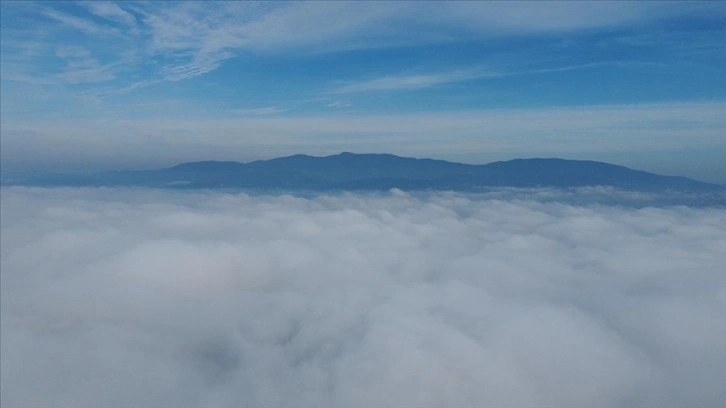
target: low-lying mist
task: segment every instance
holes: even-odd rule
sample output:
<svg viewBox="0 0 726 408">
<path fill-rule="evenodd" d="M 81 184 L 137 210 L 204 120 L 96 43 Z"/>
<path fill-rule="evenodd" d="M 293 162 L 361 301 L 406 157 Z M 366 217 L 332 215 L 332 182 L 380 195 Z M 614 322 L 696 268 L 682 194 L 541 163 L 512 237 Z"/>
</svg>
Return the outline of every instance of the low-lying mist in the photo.
<svg viewBox="0 0 726 408">
<path fill-rule="evenodd" d="M 209 192 L 175 192 L 154 190 L 2 188 L 1 259 L 1 371 L 3 407 L 523 407 L 722 407 L 726 396 L 726 209 L 647 205 L 647 198 L 612 191 L 568 192 L 548 191 L 471 195 L 440 193 L 339 194 L 310 197 Z M 610 205 L 615 194 L 630 205 Z"/>
</svg>

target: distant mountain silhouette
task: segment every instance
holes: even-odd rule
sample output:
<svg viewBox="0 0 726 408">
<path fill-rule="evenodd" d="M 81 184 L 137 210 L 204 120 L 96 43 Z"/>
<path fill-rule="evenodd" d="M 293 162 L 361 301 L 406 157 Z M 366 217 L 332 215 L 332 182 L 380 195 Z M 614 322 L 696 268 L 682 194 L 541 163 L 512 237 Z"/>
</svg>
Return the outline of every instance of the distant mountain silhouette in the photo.
<svg viewBox="0 0 726 408">
<path fill-rule="evenodd" d="M 113 171 L 82 175 L 54 174 L 37 175 L 4 183 L 28 185 L 117 186 L 134 186 L 184 188 L 237 188 L 291 190 L 385 190 L 389 188 L 471 191 L 493 187 L 563 187 L 608 186 L 640 191 L 710 191 L 723 190 L 723 186 L 701 182 L 684 177 L 664 176 L 601 162 L 557 159 L 518 159 L 479 165 L 471 165 L 440 160 L 407 158 L 388 154 L 355 154 L 346 152 L 331 156 L 315 157 L 302 154 L 247 163 L 214 161 L 185 163 L 164 169 L 140 171 Z"/>
</svg>

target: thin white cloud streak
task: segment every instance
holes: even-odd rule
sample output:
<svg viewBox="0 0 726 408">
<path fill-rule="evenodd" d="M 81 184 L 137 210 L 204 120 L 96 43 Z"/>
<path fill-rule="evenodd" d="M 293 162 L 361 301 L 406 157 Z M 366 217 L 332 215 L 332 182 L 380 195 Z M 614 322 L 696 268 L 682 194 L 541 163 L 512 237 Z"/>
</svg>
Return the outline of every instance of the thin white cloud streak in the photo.
<svg viewBox="0 0 726 408">
<path fill-rule="evenodd" d="M 123 24 L 130 27 L 134 27 L 137 22 L 135 16 L 122 8 L 117 4 L 105 1 L 93 1 L 91 2 L 86 2 L 82 3 L 91 13 L 108 20 Z"/>
<path fill-rule="evenodd" d="M 110 65 L 82 68 L 65 71 L 56 75 L 60 79 L 69 84 L 78 84 L 100 82 L 111 80 L 116 78 L 116 75 L 113 71 L 113 64 L 108 64 Z"/>
<path fill-rule="evenodd" d="M 381 195 L 348 195 L 311 198 L 138 190 L 5 188 L 2 192 L 2 309 L 2 406 L 11 408 L 20 406 L 251 407 L 491 406 L 506 407 L 720 407 L 726 395 L 720 380 L 726 375 L 726 296 L 726 211 L 715 209 L 584 206 L 450 194 L 412 195 L 397 191 Z"/>
<path fill-rule="evenodd" d="M 564 66 L 552 68 L 502 72 L 480 69 L 461 69 L 445 72 L 427 73 L 412 75 L 391 75 L 365 80 L 347 83 L 331 91 L 330 94 L 339 94 L 394 91 L 417 90 L 453 83 L 462 82 L 485 78 L 500 78 L 504 77 L 570 71 L 610 65 L 631 65 L 636 64 L 623 61 L 611 61 L 613 62 L 594 63 Z"/>
<path fill-rule="evenodd" d="M 341 108 L 348 108 L 352 106 L 352 102 L 342 101 L 333 101 L 331 102 L 326 104 L 325 107 L 328 108 L 340 109 Z"/>
<path fill-rule="evenodd" d="M 101 82 L 117 78 L 114 71 L 115 65 L 111 64 L 101 65 L 99 61 L 93 57 L 91 52 L 83 47 L 75 46 L 65 46 L 56 49 L 56 56 L 64 60 L 66 64 L 64 71 L 55 76 L 67 83 L 74 84 L 96 82 Z"/>
<path fill-rule="evenodd" d="M 164 67 L 161 72 L 164 80 L 174 82 L 183 80 L 199 76 L 216 69 L 227 59 L 232 58 L 234 54 L 227 51 L 207 51 L 194 55 L 191 61 L 183 64 L 171 64 Z"/>
<path fill-rule="evenodd" d="M 43 74 L 38 75 L 36 76 L 18 73 L 17 72 L 21 70 L 14 70 L 15 72 L 1 74 L 0 76 L 2 80 L 9 81 L 17 82 L 30 85 L 40 86 L 55 85 L 58 83 L 57 79 L 51 78 Z"/>
<path fill-rule="evenodd" d="M 369 92 L 411 90 L 422 89 L 444 84 L 467 81 L 477 79 L 499 77 L 503 75 L 491 72 L 467 70 L 457 70 L 452 72 L 412 75 L 386 76 L 369 80 L 347 84 L 339 87 L 331 92 L 333 94 L 339 94 Z"/>
<path fill-rule="evenodd" d="M 234 115 L 247 116 L 259 116 L 276 115 L 285 112 L 287 109 L 277 106 L 267 106 L 269 107 L 251 108 L 243 108 L 233 109 L 228 112 Z"/>
<path fill-rule="evenodd" d="M 688 4 L 676 4 L 669 2 L 628 3 L 620 2 L 599 2 L 595 3 L 564 1 L 520 1 L 517 8 L 505 2 L 455 2 L 444 8 L 432 4 L 425 12 L 433 19 L 466 29 L 481 35 L 495 35 L 570 32 L 580 30 L 589 30 L 607 27 L 617 27 L 647 24 L 660 20 L 685 16 L 726 15 L 726 7 L 705 2 L 695 2 Z"/>
<path fill-rule="evenodd" d="M 121 33 L 114 28 L 97 24 L 85 18 L 75 16 L 47 7 L 43 7 L 41 14 L 60 23 L 65 26 L 85 33 L 89 35 L 118 35 Z"/>
</svg>

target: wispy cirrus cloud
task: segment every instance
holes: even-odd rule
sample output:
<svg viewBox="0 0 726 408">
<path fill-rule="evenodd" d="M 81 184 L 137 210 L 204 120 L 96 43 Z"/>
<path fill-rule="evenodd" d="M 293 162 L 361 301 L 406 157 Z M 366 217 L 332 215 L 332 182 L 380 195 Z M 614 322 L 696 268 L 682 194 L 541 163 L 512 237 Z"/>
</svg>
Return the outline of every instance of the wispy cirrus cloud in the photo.
<svg viewBox="0 0 726 408">
<path fill-rule="evenodd" d="M 333 101 L 326 104 L 325 105 L 326 108 L 333 108 L 335 109 L 352 107 L 350 106 L 354 105 L 350 102 L 346 101 L 336 100 L 337 101 Z"/>
<path fill-rule="evenodd" d="M 202 52 L 195 55 L 186 62 L 165 65 L 160 71 L 161 78 L 166 81 L 175 82 L 196 77 L 217 69 L 224 61 L 235 56 L 232 52 L 221 50 L 211 50 Z"/>
<path fill-rule="evenodd" d="M 610 66 L 647 65 L 626 61 L 610 61 L 581 64 L 557 66 L 545 68 L 524 69 L 519 67 L 498 71 L 488 69 L 474 68 L 449 70 L 451 71 L 406 75 L 389 75 L 370 79 L 347 83 L 336 88 L 328 93 L 333 94 L 376 92 L 418 90 L 448 84 L 483 79 L 493 79 L 514 76 L 521 76 L 554 73 L 580 70 Z"/>
<path fill-rule="evenodd" d="M 46 5 L 42 10 L 42 15 L 65 26 L 82 32 L 89 35 L 118 35 L 121 33 L 116 29 L 106 25 L 98 24 L 86 18 L 76 16 L 60 11 Z"/>
<path fill-rule="evenodd" d="M 161 63 L 154 74 L 157 79 L 176 81 L 193 78 L 218 69 L 224 62 L 245 52 L 277 53 L 296 52 L 311 53 L 397 46 L 441 43 L 538 33 L 567 32 L 628 24 L 643 24 L 682 15 L 726 14 L 726 8 L 717 6 L 697 7 L 682 5 L 662 7 L 660 3 L 591 3 L 563 2 L 547 3 L 531 2 L 515 10 L 505 3 L 382 3 L 378 2 L 326 3 L 307 2 L 277 3 L 222 2 L 211 5 L 191 2 L 140 3 L 80 2 L 87 14 L 72 14 L 53 4 L 46 4 L 40 10 L 40 14 L 64 27 L 76 30 L 89 36 L 86 41 L 93 41 L 96 35 L 108 36 L 121 48 L 129 35 L 139 36 L 135 44 L 149 56 L 161 58 Z M 369 83 L 342 87 L 341 92 L 359 89 L 412 89 L 430 84 L 462 80 L 472 73 L 448 74 L 382 78 Z M 144 67 L 144 58 L 133 61 L 137 67 Z M 89 17 L 99 17 L 113 24 L 103 24 Z"/>
<path fill-rule="evenodd" d="M 77 46 L 67 46 L 56 49 L 56 55 L 65 61 L 66 65 L 62 72 L 55 76 L 66 82 L 72 84 L 109 81 L 117 77 L 114 71 L 114 64 L 108 64 L 102 65 L 92 54 L 88 49 Z"/>
<path fill-rule="evenodd" d="M 81 3 L 92 13 L 105 19 L 116 22 L 129 27 L 134 27 L 137 23 L 136 17 L 131 13 L 125 10 L 118 4 L 107 1 L 93 1 L 89 2 L 85 2 Z"/>
<path fill-rule="evenodd" d="M 72 70 L 67 70 L 57 75 L 57 77 L 67 83 L 72 84 L 93 83 L 102 82 L 115 79 L 116 77 L 115 73 L 113 72 L 112 65 L 107 65 L 103 66 L 98 66 L 74 69 Z"/>
<path fill-rule="evenodd" d="M 230 113 L 234 115 L 247 116 L 263 116 L 274 115 L 288 111 L 285 108 L 277 106 L 267 106 L 269 107 L 251 108 L 241 108 L 229 110 L 229 114 Z"/>
<path fill-rule="evenodd" d="M 460 82 L 483 78 L 495 78 L 503 75 L 494 72 L 483 70 L 456 70 L 448 72 L 413 75 L 399 75 L 387 76 L 346 84 L 337 88 L 330 92 L 332 94 L 340 94 L 370 92 L 377 92 L 407 90 L 417 90 L 450 83 Z"/>
<path fill-rule="evenodd" d="M 39 75 L 35 76 L 16 72 L 9 73 L 4 73 L 0 75 L 1 78 L 6 81 L 16 82 L 25 84 L 41 86 L 53 85 L 58 83 L 57 79 L 49 77 L 45 75 Z"/>
</svg>

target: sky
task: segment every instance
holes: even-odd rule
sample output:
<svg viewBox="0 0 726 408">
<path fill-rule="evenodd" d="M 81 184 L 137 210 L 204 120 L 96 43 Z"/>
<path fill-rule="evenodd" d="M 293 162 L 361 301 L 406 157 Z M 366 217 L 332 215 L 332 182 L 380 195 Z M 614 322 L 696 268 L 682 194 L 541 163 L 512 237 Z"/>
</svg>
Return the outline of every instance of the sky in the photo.
<svg viewBox="0 0 726 408">
<path fill-rule="evenodd" d="M 393 154 L 479 163 L 523 157 L 553 157 L 600 160 L 664 174 L 686 175 L 705 181 L 726 183 L 726 4 L 722 2 L 350 2 L 0 2 L 0 157 L 3 171 L 135 169 L 162 167 L 193 160 L 228 160 L 247 161 L 301 153 L 323 156 L 343 151 Z"/>
<path fill-rule="evenodd" d="M 391 192 L 303 197 L 137 189 L 3 187 L 1 206 L 0 371 L 2 407 L 259 407 L 487 407 L 722 408 L 726 395 L 722 380 L 726 375 L 726 212 L 721 208 L 651 205 L 658 202 L 636 193 L 583 188 L 578 197 L 592 197 L 591 204 L 571 204 L 564 190 L 505 190 L 477 195 Z M 599 196 L 652 204 L 644 207 L 594 204 Z"/>
</svg>

